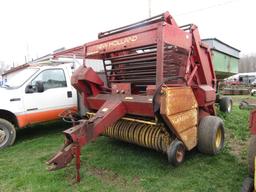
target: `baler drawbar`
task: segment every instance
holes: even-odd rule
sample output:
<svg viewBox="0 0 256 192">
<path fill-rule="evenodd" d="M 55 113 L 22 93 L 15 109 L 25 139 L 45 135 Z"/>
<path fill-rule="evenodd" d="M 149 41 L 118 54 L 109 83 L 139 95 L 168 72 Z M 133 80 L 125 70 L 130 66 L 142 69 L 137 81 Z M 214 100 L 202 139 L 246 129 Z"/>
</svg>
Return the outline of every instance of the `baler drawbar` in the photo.
<svg viewBox="0 0 256 192">
<path fill-rule="evenodd" d="M 216 97 L 216 80 L 209 48 L 201 42 L 198 29 L 195 25 L 178 26 L 172 16 L 167 12 L 134 24 L 105 32 L 99 34 L 99 39 L 71 49 L 56 53 L 54 57 L 74 56 L 84 59 L 84 65 L 75 71 L 71 79 L 72 85 L 80 92 L 83 97 L 84 104 L 88 112 L 84 115 L 88 116 L 73 127 L 64 131 L 65 139 L 64 147 L 47 162 L 51 165 L 50 170 L 60 169 L 68 165 L 74 157 L 76 158 L 77 176 L 77 181 L 81 180 L 79 172 L 80 164 L 80 151 L 82 147 L 102 134 L 108 136 L 166 153 L 169 161 L 172 165 L 178 165 L 184 161 L 185 151 L 189 151 L 196 147 L 203 153 L 216 154 L 223 148 L 224 140 L 224 129 L 222 120 L 215 116 L 214 104 Z M 87 59 L 93 59 L 102 60 L 106 78 L 105 83 L 92 68 L 86 66 Z"/>
</svg>

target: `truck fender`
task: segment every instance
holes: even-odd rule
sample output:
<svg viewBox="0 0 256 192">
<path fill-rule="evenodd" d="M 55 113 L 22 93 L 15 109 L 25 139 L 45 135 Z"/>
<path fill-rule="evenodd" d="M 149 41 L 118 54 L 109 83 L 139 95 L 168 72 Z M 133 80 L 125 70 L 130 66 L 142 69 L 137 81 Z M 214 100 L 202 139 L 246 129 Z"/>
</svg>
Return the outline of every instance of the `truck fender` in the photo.
<svg viewBox="0 0 256 192">
<path fill-rule="evenodd" d="M 8 121 L 13 124 L 17 129 L 19 126 L 17 118 L 15 114 L 11 112 L 6 110 L 0 109 L 0 118 L 4 119 Z"/>
</svg>

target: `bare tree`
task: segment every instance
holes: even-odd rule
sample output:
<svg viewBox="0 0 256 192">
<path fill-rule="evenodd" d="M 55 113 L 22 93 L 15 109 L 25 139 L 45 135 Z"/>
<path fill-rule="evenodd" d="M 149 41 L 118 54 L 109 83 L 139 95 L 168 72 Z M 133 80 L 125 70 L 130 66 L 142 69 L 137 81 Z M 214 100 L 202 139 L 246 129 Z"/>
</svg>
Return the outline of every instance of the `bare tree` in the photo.
<svg viewBox="0 0 256 192">
<path fill-rule="evenodd" d="M 256 54 L 251 54 L 253 55 L 245 55 L 240 58 L 239 67 L 239 71 L 240 73 L 245 72 L 256 72 Z"/>
</svg>

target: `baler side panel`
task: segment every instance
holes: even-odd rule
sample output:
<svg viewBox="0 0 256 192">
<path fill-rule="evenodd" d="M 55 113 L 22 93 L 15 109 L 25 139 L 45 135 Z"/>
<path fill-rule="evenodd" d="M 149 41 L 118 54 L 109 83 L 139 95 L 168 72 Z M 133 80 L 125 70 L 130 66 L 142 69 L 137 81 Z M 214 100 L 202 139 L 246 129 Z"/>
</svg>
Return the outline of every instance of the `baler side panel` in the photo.
<svg viewBox="0 0 256 192">
<path fill-rule="evenodd" d="M 134 115 L 136 115 L 148 117 L 152 117 L 153 118 L 155 116 L 153 110 L 152 100 L 152 96 L 139 96 L 133 95 L 135 96 L 115 95 L 122 101 L 125 106 L 127 114 Z M 103 104 L 108 100 L 114 99 L 112 98 L 114 97 L 112 94 L 112 96 L 108 94 L 100 94 L 94 97 L 88 97 L 88 105 L 89 109 L 96 110 L 97 110 L 102 107 Z"/>
<path fill-rule="evenodd" d="M 164 67 L 163 69 L 164 52 L 164 30 L 163 25 L 160 25 L 162 23 L 159 23 L 159 29 L 158 27 L 157 34 L 158 37 L 157 42 L 157 51 L 156 68 L 156 83 L 155 83 L 157 87 L 159 87 L 163 81 L 163 75 Z"/>
<path fill-rule="evenodd" d="M 183 141 L 187 149 L 190 150 L 197 145 L 197 135 L 198 113 L 198 105 L 192 90 L 190 87 L 178 87 L 174 88 L 162 88 L 161 105 L 160 112 L 168 126 L 174 134 Z"/>
<path fill-rule="evenodd" d="M 205 47 L 202 46 L 200 36 L 198 30 L 196 26 L 193 26 L 192 31 L 193 41 L 195 52 L 196 50 L 194 57 L 195 62 L 199 64 L 201 66 L 198 68 L 198 72 L 200 79 L 201 84 L 206 84 L 213 87 L 214 88 L 216 88 L 216 78 L 215 74 L 211 57 L 211 53 L 210 50 Z"/>
</svg>

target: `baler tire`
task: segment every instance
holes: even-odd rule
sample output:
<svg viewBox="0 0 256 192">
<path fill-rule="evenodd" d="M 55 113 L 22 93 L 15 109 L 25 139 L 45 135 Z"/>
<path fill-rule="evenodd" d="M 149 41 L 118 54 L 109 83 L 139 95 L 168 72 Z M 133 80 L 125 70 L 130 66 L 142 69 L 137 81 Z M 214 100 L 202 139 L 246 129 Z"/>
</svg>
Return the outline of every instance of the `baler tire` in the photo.
<svg viewBox="0 0 256 192">
<path fill-rule="evenodd" d="M 219 103 L 220 111 L 227 113 L 231 113 L 232 109 L 232 99 L 229 97 L 222 97 L 221 99 L 220 97 Z"/>
<path fill-rule="evenodd" d="M 13 145 L 14 141 L 15 143 L 16 135 L 16 130 L 13 124 L 8 121 L 4 119 L 0 119 L 0 130 L 6 135 L 3 135 L 3 139 L 2 141 L 0 137 L 0 149 Z"/>
<path fill-rule="evenodd" d="M 174 166 L 178 166 L 183 163 L 183 162 L 185 158 L 185 152 L 186 150 L 184 145 L 181 141 L 177 140 L 174 140 L 170 145 L 168 149 L 167 150 L 168 162 L 172 164 Z"/>
<path fill-rule="evenodd" d="M 256 135 L 252 135 L 250 139 L 248 153 L 248 161 L 249 175 L 252 177 L 254 177 L 255 168 L 255 164 L 256 150 Z"/>
<path fill-rule="evenodd" d="M 253 178 L 249 177 L 248 177 L 244 179 L 242 186 L 241 192 L 253 192 L 254 190 L 254 182 Z"/>
<path fill-rule="evenodd" d="M 213 155 L 215 155 L 217 154 L 223 149 L 224 145 L 224 127 L 223 122 L 219 117 L 213 116 L 205 116 L 207 117 L 203 117 L 200 121 L 198 129 L 198 150 L 202 153 Z"/>
</svg>

